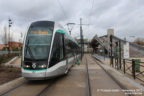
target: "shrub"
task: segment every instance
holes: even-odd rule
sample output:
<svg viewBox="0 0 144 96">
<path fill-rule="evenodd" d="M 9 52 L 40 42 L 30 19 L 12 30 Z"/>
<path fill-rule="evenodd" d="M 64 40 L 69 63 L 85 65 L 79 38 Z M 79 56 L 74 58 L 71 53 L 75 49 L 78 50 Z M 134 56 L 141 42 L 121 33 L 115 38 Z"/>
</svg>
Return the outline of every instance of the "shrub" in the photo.
<svg viewBox="0 0 144 96">
<path fill-rule="evenodd" d="M 12 53 L 10 54 L 6 54 L 0 55 L 0 64 L 5 63 L 12 59 L 13 57 L 18 56 L 20 55 L 17 53 Z"/>
</svg>

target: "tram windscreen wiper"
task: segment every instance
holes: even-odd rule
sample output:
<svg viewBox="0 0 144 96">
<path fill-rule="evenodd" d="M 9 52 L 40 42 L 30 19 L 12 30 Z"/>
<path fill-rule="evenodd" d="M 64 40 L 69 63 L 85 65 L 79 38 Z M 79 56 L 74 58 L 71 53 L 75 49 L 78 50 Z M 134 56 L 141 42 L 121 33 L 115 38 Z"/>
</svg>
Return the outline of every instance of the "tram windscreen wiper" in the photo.
<svg viewBox="0 0 144 96">
<path fill-rule="evenodd" d="M 27 56 L 27 52 L 28 50 L 29 54 L 33 59 L 34 60 L 36 60 L 34 57 L 30 48 L 28 45 L 29 45 L 29 38 L 28 41 L 26 45 L 26 54 Z"/>
</svg>

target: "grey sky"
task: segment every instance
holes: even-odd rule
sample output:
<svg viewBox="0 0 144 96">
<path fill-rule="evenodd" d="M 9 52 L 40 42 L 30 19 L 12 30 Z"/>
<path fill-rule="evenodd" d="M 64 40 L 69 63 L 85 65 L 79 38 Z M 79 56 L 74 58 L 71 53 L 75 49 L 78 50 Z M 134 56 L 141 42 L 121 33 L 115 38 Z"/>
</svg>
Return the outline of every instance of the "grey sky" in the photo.
<svg viewBox="0 0 144 96">
<path fill-rule="evenodd" d="M 26 29 L 29 23 L 33 21 L 42 20 L 52 20 L 56 21 L 60 23 L 66 28 L 68 28 L 64 25 L 68 22 L 73 22 L 79 24 L 79 18 L 82 17 L 83 19 L 83 23 L 87 24 L 91 24 L 88 26 L 83 26 L 84 36 L 90 39 L 96 34 L 100 36 L 105 35 L 108 28 L 114 28 L 115 32 L 115 35 L 120 37 L 122 38 L 126 37 L 130 40 L 133 39 L 128 36 L 144 37 L 144 0 L 0 0 L 0 31 L 1 31 L 0 35 L 4 35 L 2 31 L 4 26 L 8 25 L 7 24 L 8 17 L 12 17 L 11 18 L 14 22 L 12 29 L 13 34 L 17 34 L 21 32 L 26 32 Z M 79 34 L 79 27 L 77 24 L 72 31 L 72 36 L 78 36 Z"/>
</svg>

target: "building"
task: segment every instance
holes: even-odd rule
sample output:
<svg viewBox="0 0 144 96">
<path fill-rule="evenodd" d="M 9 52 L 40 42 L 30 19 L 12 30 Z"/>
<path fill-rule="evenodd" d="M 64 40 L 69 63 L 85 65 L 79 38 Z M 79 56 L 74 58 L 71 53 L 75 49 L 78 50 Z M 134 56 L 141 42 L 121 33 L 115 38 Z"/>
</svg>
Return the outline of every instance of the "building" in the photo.
<svg viewBox="0 0 144 96">
<path fill-rule="evenodd" d="M 113 50 L 112 50 L 114 54 L 114 48 L 116 48 L 116 45 L 117 43 L 119 48 L 119 42 L 121 46 L 121 54 L 123 57 L 123 50 L 124 46 L 128 41 L 122 39 L 114 35 L 114 30 L 112 29 L 108 29 L 107 33 L 108 34 L 100 37 L 94 36 L 95 37 L 92 39 L 97 39 L 98 42 L 102 44 L 99 44 L 103 46 L 108 50 L 110 56 L 111 52 L 110 43 L 111 45 L 110 39 L 110 35 L 112 35 L 112 43 L 113 41 L 112 46 Z M 129 42 L 130 57 L 144 57 L 144 47 L 137 45 L 133 43 Z"/>
<path fill-rule="evenodd" d="M 3 44 L 0 44 L 0 50 L 1 50 L 5 47 L 7 46 Z"/>
<path fill-rule="evenodd" d="M 13 48 L 20 48 L 21 50 L 22 46 L 22 43 L 18 42 L 11 41 L 13 42 L 8 42 L 8 46 L 7 44 L 0 44 L 0 50 L 3 50 L 1 49 L 6 48 L 10 46 Z"/>
<path fill-rule="evenodd" d="M 90 48 L 90 41 L 86 38 L 84 36 L 83 42 L 84 40 L 84 52 L 89 52 L 93 49 Z M 79 46 L 81 46 L 81 41 L 80 37 L 75 40 L 78 42 Z"/>
<path fill-rule="evenodd" d="M 12 46 L 10 47 L 18 48 L 18 47 L 22 48 L 22 43 L 18 42 L 10 41 L 12 42 L 8 42 L 8 45 Z"/>
</svg>

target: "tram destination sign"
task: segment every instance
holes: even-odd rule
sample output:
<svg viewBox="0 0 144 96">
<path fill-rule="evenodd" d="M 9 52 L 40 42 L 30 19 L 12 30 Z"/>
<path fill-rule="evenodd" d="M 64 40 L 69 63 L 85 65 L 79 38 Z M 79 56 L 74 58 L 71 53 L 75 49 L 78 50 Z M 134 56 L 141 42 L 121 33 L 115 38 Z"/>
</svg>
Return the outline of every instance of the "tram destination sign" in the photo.
<svg viewBox="0 0 144 96">
<path fill-rule="evenodd" d="M 44 34 L 42 35 L 47 34 L 48 34 L 48 31 L 44 31 L 38 30 L 40 31 L 31 31 L 30 34 Z"/>
</svg>

